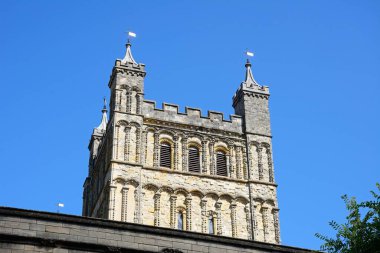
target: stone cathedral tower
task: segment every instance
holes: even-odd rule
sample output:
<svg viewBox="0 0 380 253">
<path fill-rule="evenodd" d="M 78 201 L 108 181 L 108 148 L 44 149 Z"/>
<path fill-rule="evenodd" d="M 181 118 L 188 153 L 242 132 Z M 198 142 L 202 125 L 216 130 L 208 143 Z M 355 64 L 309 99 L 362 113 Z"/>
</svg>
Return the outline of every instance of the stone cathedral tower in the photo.
<svg viewBox="0 0 380 253">
<path fill-rule="evenodd" d="M 209 111 L 206 118 L 199 109 L 186 107 L 185 113 L 179 113 L 177 105 L 163 103 L 162 108 L 157 108 L 154 101 L 144 100 L 144 91 L 145 65 L 135 61 L 131 52 L 131 44 L 127 42 L 125 59 L 116 60 L 108 85 L 111 91 L 109 121 L 107 119 L 107 110 L 104 106 L 101 124 L 93 132 L 89 146 L 90 154 L 88 176 L 84 182 L 83 205 L 83 215 L 125 222 L 131 222 L 182 230 L 275 243 L 280 243 L 280 236 L 276 184 L 274 178 L 269 110 L 268 106 L 269 90 L 267 86 L 261 86 L 254 80 L 251 70 L 251 64 L 247 60 L 245 81 L 241 84 L 233 98 L 233 105 L 236 115 L 232 115 L 226 120 L 221 112 Z"/>
</svg>

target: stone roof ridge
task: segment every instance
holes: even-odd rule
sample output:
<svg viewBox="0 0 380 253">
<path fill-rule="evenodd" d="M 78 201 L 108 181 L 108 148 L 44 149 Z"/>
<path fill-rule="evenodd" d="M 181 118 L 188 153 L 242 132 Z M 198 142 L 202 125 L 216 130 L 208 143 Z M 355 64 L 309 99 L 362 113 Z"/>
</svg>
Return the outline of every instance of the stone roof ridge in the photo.
<svg viewBox="0 0 380 253">
<path fill-rule="evenodd" d="M 231 122 L 241 121 L 242 117 L 238 115 L 233 114 L 229 115 L 228 119 L 225 117 L 223 112 L 221 112 L 210 110 L 207 111 L 207 116 L 204 116 L 201 109 L 186 106 L 184 112 L 180 112 L 179 109 L 179 105 L 168 103 L 163 102 L 161 108 L 157 108 L 156 103 L 156 101 L 150 100 L 144 100 L 144 104 L 145 103 L 148 105 L 149 109 L 157 111 L 172 113 L 174 113 L 178 115 L 182 115 L 197 118 L 209 119 L 212 121 L 217 121 L 226 122 L 233 123 Z"/>
</svg>

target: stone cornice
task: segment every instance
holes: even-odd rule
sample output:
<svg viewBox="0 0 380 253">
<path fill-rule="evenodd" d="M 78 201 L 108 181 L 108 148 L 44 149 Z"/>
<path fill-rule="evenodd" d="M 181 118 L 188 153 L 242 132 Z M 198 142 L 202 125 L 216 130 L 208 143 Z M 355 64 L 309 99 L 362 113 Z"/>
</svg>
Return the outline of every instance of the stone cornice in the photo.
<svg viewBox="0 0 380 253">
<path fill-rule="evenodd" d="M 153 171 L 157 171 L 176 174 L 180 174 L 190 176 L 195 176 L 204 178 L 208 178 L 216 180 L 222 180 L 240 183 L 247 184 L 251 184 L 250 183 L 266 185 L 277 187 L 278 185 L 275 183 L 267 182 L 256 180 L 248 179 L 250 180 L 239 179 L 226 177 L 222 176 L 205 174 L 199 173 L 193 173 L 184 171 L 169 169 L 167 169 L 163 167 L 156 168 L 149 166 L 144 166 L 144 165 L 131 162 L 127 162 L 119 160 L 111 160 L 111 163 L 115 163 L 122 164 L 130 165 Z"/>
</svg>

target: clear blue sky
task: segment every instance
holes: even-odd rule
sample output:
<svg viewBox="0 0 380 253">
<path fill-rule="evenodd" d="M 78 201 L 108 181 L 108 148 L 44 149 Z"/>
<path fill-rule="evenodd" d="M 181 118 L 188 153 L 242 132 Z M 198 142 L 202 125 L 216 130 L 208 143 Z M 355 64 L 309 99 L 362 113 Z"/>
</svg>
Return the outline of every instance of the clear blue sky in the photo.
<svg viewBox="0 0 380 253">
<path fill-rule="evenodd" d="M 339 197 L 345 193 L 361 200 L 370 198 L 370 192 L 380 180 L 380 46 L 380 1 L 321 0 L 315 1 L 109 1 L 9 1 L 0 2 L 0 63 L 1 115 L 0 130 L 2 134 L 0 149 L 1 174 L 0 179 L 0 205 L 55 212 L 58 200 L 66 204 L 62 212 L 81 215 L 82 185 L 87 173 L 88 152 L 87 147 L 92 128 L 98 125 L 101 117 L 102 97 L 109 94 L 107 83 L 115 59 L 124 57 L 125 31 L 131 30 L 138 33 L 132 48 L 136 61 L 146 63 L 148 73 L 145 84 L 146 99 L 201 108 L 204 114 L 209 110 L 223 111 L 227 115 L 232 113 L 232 96 L 244 77 L 244 51 L 248 48 L 256 53 L 252 60 L 254 76 L 260 84 L 270 86 L 271 92 L 270 104 L 274 147 L 274 162 L 279 198 L 282 244 L 318 249 L 321 242 L 313 236 L 315 232 L 332 234 L 327 222 L 332 219 L 342 222 L 346 216 L 344 204 Z"/>
</svg>

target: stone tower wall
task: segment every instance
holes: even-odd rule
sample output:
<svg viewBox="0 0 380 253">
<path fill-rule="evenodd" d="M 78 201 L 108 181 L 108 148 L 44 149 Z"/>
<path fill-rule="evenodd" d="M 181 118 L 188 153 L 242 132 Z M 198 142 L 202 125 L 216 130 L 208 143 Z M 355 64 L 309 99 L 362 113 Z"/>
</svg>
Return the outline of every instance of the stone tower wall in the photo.
<svg viewBox="0 0 380 253">
<path fill-rule="evenodd" d="M 276 190 L 277 186 L 274 182 L 269 116 L 267 112 L 267 104 L 248 98 L 247 94 L 238 91 L 235 106 L 236 115 L 231 115 L 227 121 L 222 113 L 210 111 L 204 117 L 199 109 L 186 108 L 184 113 L 179 112 L 178 106 L 164 103 L 162 108 L 156 108 L 155 102 L 143 100 L 145 69 L 144 64 L 124 63 L 116 61 L 109 84 L 111 91 L 110 110 L 110 120 L 104 135 L 98 143 L 98 151 L 91 163 L 92 167 L 85 183 L 84 198 L 84 215 L 114 220 L 203 233 L 211 233 L 224 236 L 275 243 L 280 243 L 278 209 Z M 193 146 L 199 150 L 200 168 L 199 172 L 189 172 L 189 150 Z M 224 152 L 226 159 L 227 176 L 221 176 L 216 174 L 217 152 Z M 162 142 L 170 146 L 170 168 L 160 166 L 160 155 Z M 267 100 L 268 95 L 261 99 Z"/>
</svg>

